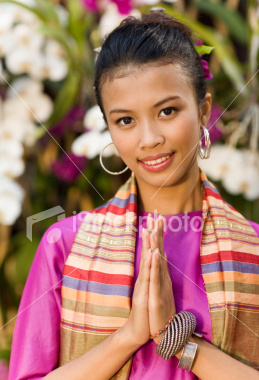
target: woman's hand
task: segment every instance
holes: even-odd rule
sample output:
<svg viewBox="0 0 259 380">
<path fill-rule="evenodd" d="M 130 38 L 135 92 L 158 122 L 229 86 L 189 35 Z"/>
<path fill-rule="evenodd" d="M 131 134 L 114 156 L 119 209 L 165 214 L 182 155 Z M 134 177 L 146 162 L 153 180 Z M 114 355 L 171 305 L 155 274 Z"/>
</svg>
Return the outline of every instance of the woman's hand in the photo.
<svg viewBox="0 0 259 380">
<path fill-rule="evenodd" d="M 150 233 L 151 257 L 152 255 L 150 276 L 149 297 L 148 307 L 149 311 L 150 334 L 152 335 L 162 329 L 169 320 L 176 312 L 172 283 L 168 266 L 167 257 L 164 251 L 164 238 L 163 234 L 164 226 L 164 222 L 162 218 L 158 218 L 155 222 L 151 216 L 149 216 L 148 225 L 148 229 Z M 154 338 L 154 341 L 158 344 L 166 332 L 162 332 L 159 336 Z"/>
<path fill-rule="evenodd" d="M 138 345 L 141 346 L 145 344 L 150 338 L 149 315 L 148 311 L 149 291 L 150 276 L 151 262 L 151 256 L 148 251 L 150 246 L 150 236 L 146 229 L 142 229 L 142 248 L 140 265 L 139 274 L 135 284 L 134 291 L 132 297 L 132 307 L 129 318 L 125 325 L 123 327 L 124 331 L 126 329 L 130 335 L 131 339 Z"/>
</svg>

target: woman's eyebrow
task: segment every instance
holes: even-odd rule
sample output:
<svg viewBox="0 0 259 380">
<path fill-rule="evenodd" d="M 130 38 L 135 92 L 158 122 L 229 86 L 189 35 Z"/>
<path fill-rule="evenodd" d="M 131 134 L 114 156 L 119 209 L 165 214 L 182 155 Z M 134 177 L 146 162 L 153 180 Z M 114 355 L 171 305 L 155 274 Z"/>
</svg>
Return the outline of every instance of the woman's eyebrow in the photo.
<svg viewBox="0 0 259 380">
<path fill-rule="evenodd" d="M 174 96 L 170 96 L 160 101 L 153 106 L 154 108 L 158 107 L 167 102 L 171 100 L 180 99 L 180 96 L 176 95 Z"/>
<path fill-rule="evenodd" d="M 114 109 L 110 111 L 109 114 L 109 115 L 113 113 L 131 113 L 134 111 L 123 109 Z"/>
<path fill-rule="evenodd" d="M 171 100 L 180 99 L 180 96 L 176 95 L 174 96 L 170 96 L 160 101 L 153 106 L 153 108 L 156 108 L 165 103 Z M 109 115 L 113 113 L 133 113 L 133 111 L 132 110 L 122 109 L 114 109 L 109 112 Z"/>
</svg>

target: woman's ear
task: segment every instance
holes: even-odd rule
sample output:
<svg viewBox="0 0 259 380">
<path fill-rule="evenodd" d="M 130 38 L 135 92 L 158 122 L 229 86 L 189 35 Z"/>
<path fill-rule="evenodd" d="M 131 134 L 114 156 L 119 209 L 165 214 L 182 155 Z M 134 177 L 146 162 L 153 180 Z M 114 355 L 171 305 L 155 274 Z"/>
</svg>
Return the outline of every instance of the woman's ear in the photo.
<svg viewBox="0 0 259 380">
<path fill-rule="evenodd" d="M 201 106 L 200 107 L 200 121 L 203 126 L 206 126 L 210 118 L 211 112 L 212 101 L 212 97 L 210 93 L 206 93 L 204 100 Z"/>
</svg>

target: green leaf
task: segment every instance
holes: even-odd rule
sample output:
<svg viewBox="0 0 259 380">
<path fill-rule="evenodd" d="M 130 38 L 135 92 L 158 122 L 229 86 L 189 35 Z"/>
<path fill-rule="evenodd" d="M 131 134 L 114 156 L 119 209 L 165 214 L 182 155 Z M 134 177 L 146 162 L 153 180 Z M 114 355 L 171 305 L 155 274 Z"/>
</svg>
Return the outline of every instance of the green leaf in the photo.
<svg viewBox="0 0 259 380">
<path fill-rule="evenodd" d="M 82 6 L 78 0 L 67 0 L 67 9 L 71 18 L 75 20 L 81 19 L 82 15 Z"/>
<path fill-rule="evenodd" d="M 211 52 L 214 48 L 215 47 L 203 45 L 199 46 L 196 45 L 195 48 L 198 54 L 201 55 L 210 54 Z"/>
<path fill-rule="evenodd" d="M 236 39 L 239 42 L 243 44 L 247 44 L 248 40 L 248 27 L 243 17 L 237 12 L 233 10 L 228 7 L 222 2 L 217 2 L 208 0 L 204 0 L 196 1 L 198 0 L 193 0 L 193 4 L 202 12 L 211 16 L 219 19 L 225 23 L 232 37 Z"/>
<path fill-rule="evenodd" d="M 6 361 L 7 364 L 7 366 L 10 359 L 11 348 L 9 349 L 1 349 L 0 352 L 0 359 Z"/>
<path fill-rule="evenodd" d="M 24 4 L 19 2 L 20 1 L 10 0 L 0 0 L 0 3 L 9 3 L 17 5 L 33 13 L 40 18 L 40 19 L 45 20 L 45 16 L 43 12 L 40 12 L 40 10 L 38 8 L 30 7 Z"/>
<path fill-rule="evenodd" d="M 62 45 L 65 49 L 69 58 L 72 59 L 71 54 L 71 47 L 68 45 L 68 41 L 72 39 L 71 38 L 63 27 L 51 26 L 46 24 L 42 24 L 38 29 L 39 33 L 43 34 L 45 36 L 54 39 Z"/>
<path fill-rule="evenodd" d="M 49 0 L 35 0 L 37 4 L 37 9 L 38 9 L 44 14 L 45 18 L 45 20 L 57 23 L 59 23 L 59 18 L 57 13 L 56 8 L 55 2 L 53 2 Z"/>
<path fill-rule="evenodd" d="M 78 92 L 78 88 L 80 84 L 80 75 L 74 72 L 70 72 L 68 76 L 64 82 L 63 85 L 59 91 L 54 104 L 54 109 L 52 114 L 49 120 L 43 126 L 39 126 L 35 134 L 35 138 L 39 138 L 45 134 L 47 129 L 59 122 L 62 119 L 75 103 Z"/>
</svg>

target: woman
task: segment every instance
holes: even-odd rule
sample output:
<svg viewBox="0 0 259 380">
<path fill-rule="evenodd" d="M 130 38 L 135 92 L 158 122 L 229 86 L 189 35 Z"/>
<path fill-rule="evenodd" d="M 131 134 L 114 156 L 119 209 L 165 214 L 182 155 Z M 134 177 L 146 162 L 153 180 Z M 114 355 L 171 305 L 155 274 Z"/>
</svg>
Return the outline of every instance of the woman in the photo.
<svg viewBox="0 0 259 380">
<path fill-rule="evenodd" d="M 209 132 L 205 127 L 210 117 L 211 95 L 207 93 L 201 61 L 193 45 L 190 29 L 158 10 L 139 19 L 128 18 L 106 38 L 96 61 L 95 87 L 97 100 L 109 128 L 113 142 L 126 165 L 133 173 L 110 201 L 78 218 L 71 217 L 56 223 L 44 234 L 27 280 L 20 306 L 13 339 L 9 379 L 129 379 L 259 379 L 259 302 L 258 295 L 259 273 L 259 225 L 247 220 L 221 198 L 217 190 L 197 165 L 197 152 L 204 158 L 209 158 Z M 197 325 L 188 332 L 180 349 L 165 360 L 160 349 L 166 341 L 172 351 L 171 344 L 178 344 L 186 332 L 187 323 L 180 334 L 180 311 L 185 311 L 194 315 Z M 58 228 L 62 233 L 62 238 L 52 245 L 48 238 L 50 231 Z M 206 138 L 205 151 L 199 143 L 202 128 Z M 181 356 L 188 362 L 189 370 L 178 364 Z M 168 339 L 173 323 L 177 331 L 173 339 Z M 188 360 L 186 351 L 190 347 L 197 348 Z"/>
</svg>

